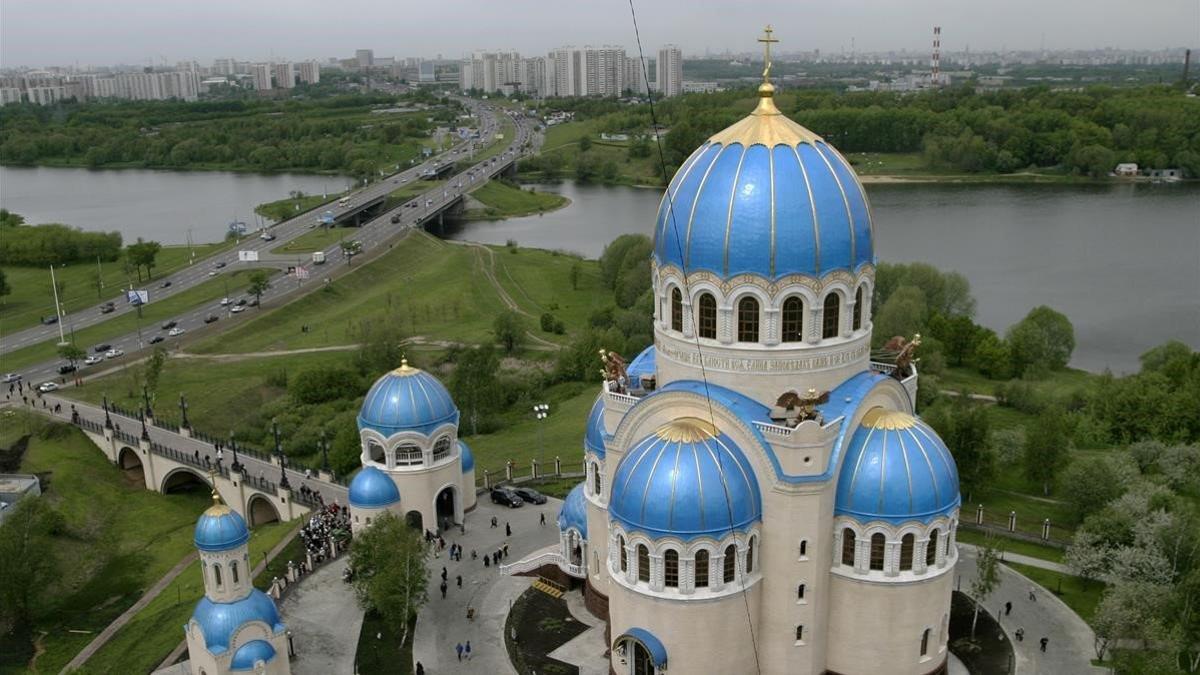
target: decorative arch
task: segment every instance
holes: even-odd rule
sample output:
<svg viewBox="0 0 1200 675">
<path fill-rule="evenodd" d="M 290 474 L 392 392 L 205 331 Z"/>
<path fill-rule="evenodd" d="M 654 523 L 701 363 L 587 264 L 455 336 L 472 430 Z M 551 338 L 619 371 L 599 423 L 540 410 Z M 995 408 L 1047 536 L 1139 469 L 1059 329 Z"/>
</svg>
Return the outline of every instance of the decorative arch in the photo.
<svg viewBox="0 0 1200 675">
<path fill-rule="evenodd" d="M 267 496 L 261 493 L 256 492 L 249 497 L 247 501 L 246 509 L 248 524 L 253 527 L 272 522 L 279 522 L 281 518 L 277 508 Z"/>
<path fill-rule="evenodd" d="M 669 323 L 671 330 L 683 332 L 684 316 L 682 294 L 681 289 L 672 283 L 669 287 Z"/>
<path fill-rule="evenodd" d="M 167 494 L 173 492 L 179 492 L 194 489 L 197 485 L 207 490 L 211 490 L 212 486 L 208 479 L 197 470 L 187 466 L 181 466 L 170 471 L 164 476 L 160 484 L 160 493 Z"/>
<path fill-rule="evenodd" d="M 137 450 L 127 446 L 123 446 L 118 452 L 117 459 L 117 467 L 129 478 L 139 478 L 143 483 L 146 481 L 145 474 L 145 467 Z"/>
<path fill-rule="evenodd" d="M 698 293 L 695 305 L 696 313 L 697 333 L 699 337 L 709 339 L 718 339 L 718 304 L 716 295 L 711 292 L 705 290 Z"/>
<path fill-rule="evenodd" d="M 443 434 L 437 438 L 433 446 L 433 462 L 436 463 L 446 459 L 451 456 L 451 451 L 453 443 L 450 434 Z"/>
<path fill-rule="evenodd" d="M 784 298 L 780 310 L 781 342 L 788 343 L 796 343 L 803 342 L 805 334 L 804 328 L 805 324 L 804 317 L 806 306 L 812 306 L 804 300 L 804 296 L 799 294 L 793 294 Z"/>
<path fill-rule="evenodd" d="M 448 520 L 450 525 L 462 522 L 463 506 L 460 487 L 453 483 L 447 483 L 436 491 L 433 501 L 433 512 L 437 520 L 436 526 L 440 529 L 446 527 Z"/>
<path fill-rule="evenodd" d="M 745 294 L 737 299 L 735 312 L 736 316 L 736 329 L 735 334 L 738 343 L 758 343 L 760 339 L 761 313 L 761 305 L 757 297 L 753 294 Z"/>
<path fill-rule="evenodd" d="M 838 338 L 841 333 L 841 311 L 844 304 L 841 292 L 831 289 L 822 298 L 821 340 Z"/>
</svg>

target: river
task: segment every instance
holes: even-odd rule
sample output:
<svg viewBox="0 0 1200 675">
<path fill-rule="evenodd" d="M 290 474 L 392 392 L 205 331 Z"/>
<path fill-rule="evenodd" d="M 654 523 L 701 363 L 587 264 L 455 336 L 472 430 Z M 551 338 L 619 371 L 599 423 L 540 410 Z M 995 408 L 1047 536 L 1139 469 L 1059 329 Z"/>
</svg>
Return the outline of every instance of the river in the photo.
<svg viewBox="0 0 1200 675">
<path fill-rule="evenodd" d="M 190 232 L 194 243 L 221 241 L 231 221 L 242 220 L 253 228 L 256 222 L 253 208 L 259 204 L 286 198 L 293 189 L 312 194 L 341 191 L 350 183 L 346 177 L 293 174 L 264 175 L 229 172 L 142 170 L 93 170 L 82 168 L 0 167 L 0 206 L 23 216 L 30 223 L 58 222 L 88 230 L 120 231 L 127 243 L 141 237 L 167 244 L 186 243 Z"/>
<path fill-rule="evenodd" d="M 977 321 L 1002 333 L 1035 306 L 1044 303 L 1066 314 L 1075 326 L 1076 346 L 1071 365 L 1093 371 L 1136 372 L 1139 354 L 1172 338 L 1200 349 L 1200 186 L 1137 184 L 1081 186 L 1071 185 L 996 185 L 876 184 L 868 187 L 876 230 L 878 259 L 890 262 L 922 261 L 965 274 L 978 301 Z M 544 215 L 493 222 L 470 222 L 451 232 L 450 237 L 500 245 L 512 238 L 521 244 L 598 256 L 606 243 L 622 233 L 651 233 L 662 191 L 621 187 L 581 185 L 570 181 L 537 187 L 571 198 L 569 207 Z"/>
</svg>

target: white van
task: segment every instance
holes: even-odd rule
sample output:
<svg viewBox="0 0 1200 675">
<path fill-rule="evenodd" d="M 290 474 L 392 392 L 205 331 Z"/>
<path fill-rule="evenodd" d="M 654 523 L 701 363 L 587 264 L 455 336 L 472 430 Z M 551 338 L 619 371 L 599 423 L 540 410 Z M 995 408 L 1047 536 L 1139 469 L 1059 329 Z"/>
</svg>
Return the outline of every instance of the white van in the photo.
<svg viewBox="0 0 1200 675">
<path fill-rule="evenodd" d="M 350 200 L 349 197 L 343 197 L 339 199 L 338 203 L 339 207 L 344 207 L 348 206 Z"/>
</svg>

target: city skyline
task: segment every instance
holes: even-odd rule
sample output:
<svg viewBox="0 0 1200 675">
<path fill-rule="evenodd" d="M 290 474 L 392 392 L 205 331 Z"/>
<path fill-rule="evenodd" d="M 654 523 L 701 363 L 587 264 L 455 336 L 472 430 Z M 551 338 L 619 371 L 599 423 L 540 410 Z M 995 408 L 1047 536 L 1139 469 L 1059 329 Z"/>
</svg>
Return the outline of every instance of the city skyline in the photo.
<svg viewBox="0 0 1200 675">
<path fill-rule="evenodd" d="M 526 0 L 515 0 L 502 6 L 469 2 L 403 8 L 360 1 L 332 6 L 309 2 L 237 4 L 222 10 L 223 0 L 197 8 L 151 6 L 120 0 L 102 6 L 71 1 L 48 6 L 23 0 L 4 0 L 0 5 L 0 68 L 64 66 L 157 65 L 191 59 L 203 62 L 232 56 L 256 61 L 324 59 L 368 47 L 381 54 L 457 60 L 479 48 L 491 46 L 542 55 L 565 43 L 584 45 L 622 45 L 634 56 L 637 46 L 627 4 L 595 5 L 550 13 Z M 987 7 L 961 7 L 936 0 L 918 0 L 899 7 L 867 0 L 811 8 L 775 1 L 761 2 L 756 11 L 739 11 L 732 21 L 746 30 L 732 29 L 726 4 L 701 3 L 719 11 L 697 11 L 693 2 L 684 13 L 682 0 L 637 5 L 643 48 L 651 59 L 661 44 L 678 44 L 685 55 L 753 52 L 756 46 L 744 38 L 769 22 L 777 27 L 781 53 L 818 50 L 824 53 L 927 50 L 931 26 L 943 25 L 943 51 L 977 50 L 1152 49 L 1196 46 L 1195 26 L 1200 25 L 1200 5 L 1186 0 L 1165 0 L 1148 6 L 1061 0 L 1052 6 L 1025 0 Z M 331 33 L 327 27 L 341 16 L 343 29 Z M 873 18 L 868 25 L 859 20 L 865 13 Z M 240 18 L 233 26 L 227 19 L 234 14 Z M 131 19 L 112 21 L 125 12 Z"/>
</svg>

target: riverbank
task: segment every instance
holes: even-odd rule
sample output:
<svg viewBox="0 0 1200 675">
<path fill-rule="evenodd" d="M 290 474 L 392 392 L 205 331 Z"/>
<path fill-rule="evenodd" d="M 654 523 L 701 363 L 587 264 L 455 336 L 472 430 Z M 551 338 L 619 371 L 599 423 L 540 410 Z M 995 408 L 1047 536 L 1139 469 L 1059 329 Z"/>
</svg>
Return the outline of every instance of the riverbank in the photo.
<svg viewBox="0 0 1200 675">
<path fill-rule="evenodd" d="M 531 187 L 526 189 L 516 184 L 498 180 L 493 180 L 470 193 L 470 198 L 483 205 L 481 209 L 468 207 L 464 214 L 464 220 L 499 220 L 508 218 L 542 214 L 564 208 L 571 204 L 571 200 L 564 196 L 547 192 L 540 192 Z"/>
</svg>

